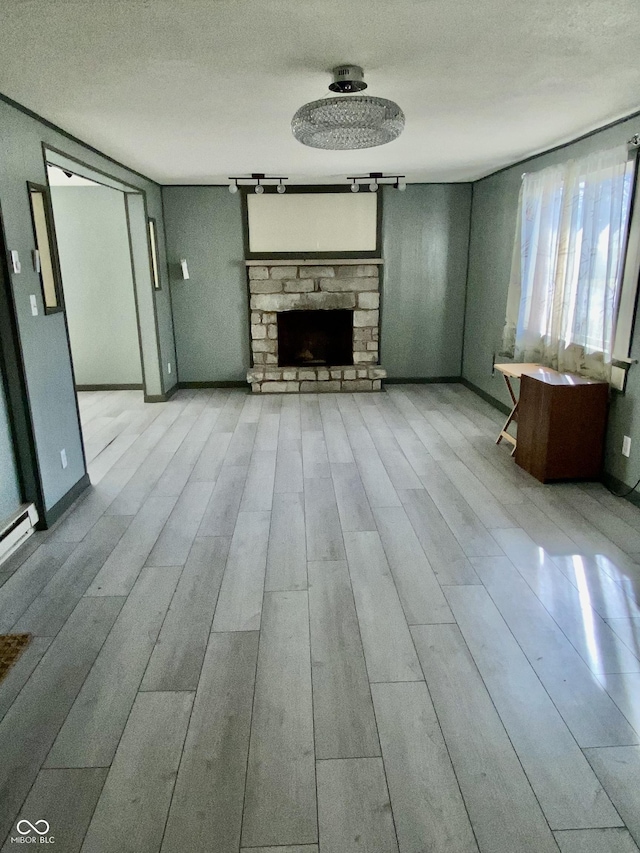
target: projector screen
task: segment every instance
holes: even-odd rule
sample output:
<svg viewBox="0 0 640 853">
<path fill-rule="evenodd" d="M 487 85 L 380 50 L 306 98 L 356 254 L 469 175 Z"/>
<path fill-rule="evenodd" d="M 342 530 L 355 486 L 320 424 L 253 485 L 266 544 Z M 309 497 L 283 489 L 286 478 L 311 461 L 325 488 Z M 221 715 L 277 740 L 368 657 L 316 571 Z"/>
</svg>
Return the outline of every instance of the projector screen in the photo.
<svg viewBox="0 0 640 853">
<path fill-rule="evenodd" d="M 376 248 L 377 220 L 377 194 L 368 192 L 358 193 L 327 193 L 247 194 L 249 249 L 252 253 L 339 252 L 374 252 Z"/>
</svg>

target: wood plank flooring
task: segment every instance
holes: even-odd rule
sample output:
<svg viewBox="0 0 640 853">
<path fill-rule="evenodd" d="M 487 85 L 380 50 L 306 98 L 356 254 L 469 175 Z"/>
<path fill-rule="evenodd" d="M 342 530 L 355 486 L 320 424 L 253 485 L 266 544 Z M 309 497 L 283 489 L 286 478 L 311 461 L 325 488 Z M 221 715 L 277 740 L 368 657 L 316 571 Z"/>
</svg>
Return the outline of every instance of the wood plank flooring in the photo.
<svg viewBox="0 0 640 853">
<path fill-rule="evenodd" d="M 0 687 L 0 851 L 15 849 L 16 821 L 47 821 L 60 853 L 183 853 L 606 853 L 638 853 L 640 846 L 640 511 L 595 484 L 541 485 L 516 466 L 507 448 L 494 446 L 503 416 L 461 385 L 390 385 L 383 394 L 254 396 L 240 389 L 179 391 L 167 404 L 144 404 L 141 392 L 86 392 L 78 395 L 92 487 L 50 531 L 40 532 L 0 567 L 0 631 L 32 631 L 34 640 Z"/>
</svg>

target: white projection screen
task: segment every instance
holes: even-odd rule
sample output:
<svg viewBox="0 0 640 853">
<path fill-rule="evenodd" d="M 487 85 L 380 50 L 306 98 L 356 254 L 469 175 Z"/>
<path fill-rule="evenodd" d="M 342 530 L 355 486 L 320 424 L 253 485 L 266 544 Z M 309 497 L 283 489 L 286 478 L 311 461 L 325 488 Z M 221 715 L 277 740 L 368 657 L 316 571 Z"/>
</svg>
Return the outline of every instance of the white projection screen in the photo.
<svg viewBox="0 0 640 853">
<path fill-rule="evenodd" d="M 371 193 L 327 193 L 247 194 L 249 249 L 251 253 L 372 252 L 376 251 L 377 215 L 377 194 Z"/>
</svg>

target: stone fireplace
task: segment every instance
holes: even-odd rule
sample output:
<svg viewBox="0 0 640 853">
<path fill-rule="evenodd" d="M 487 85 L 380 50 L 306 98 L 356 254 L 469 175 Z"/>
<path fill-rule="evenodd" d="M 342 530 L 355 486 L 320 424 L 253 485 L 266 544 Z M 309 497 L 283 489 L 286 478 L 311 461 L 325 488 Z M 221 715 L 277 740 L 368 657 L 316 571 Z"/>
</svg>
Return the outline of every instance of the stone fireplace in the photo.
<svg viewBox="0 0 640 853">
<path fill-rule="evenodd" d="M 379 261 L 341 260 L 326 261 L 247 261 L 250 301 L 250 333 L 253 365 L 246 375 L 254 392 L 305 392 L 378 391 L 387 372 L 379 365 Z"/>
</svg>

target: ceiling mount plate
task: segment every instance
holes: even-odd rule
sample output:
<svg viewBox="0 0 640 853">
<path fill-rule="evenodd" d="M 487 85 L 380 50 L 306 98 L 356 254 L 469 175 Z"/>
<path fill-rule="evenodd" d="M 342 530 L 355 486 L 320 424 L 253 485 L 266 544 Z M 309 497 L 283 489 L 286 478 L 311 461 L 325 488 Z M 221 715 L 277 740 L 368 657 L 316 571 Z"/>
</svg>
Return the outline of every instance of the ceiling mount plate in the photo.
<svg viewBox="0 0 640 853">
<path fill-rule="evenodd" d="M 364 74 L 363 70 L 360 66 L 352 65 L 341 65 L 333 68 L 334 82 L 329 85 L 329 90 L 340 93 L 350 93 L 362 91 L 367 88 L 367 84 L 364 80 Z"/>
</svg>

